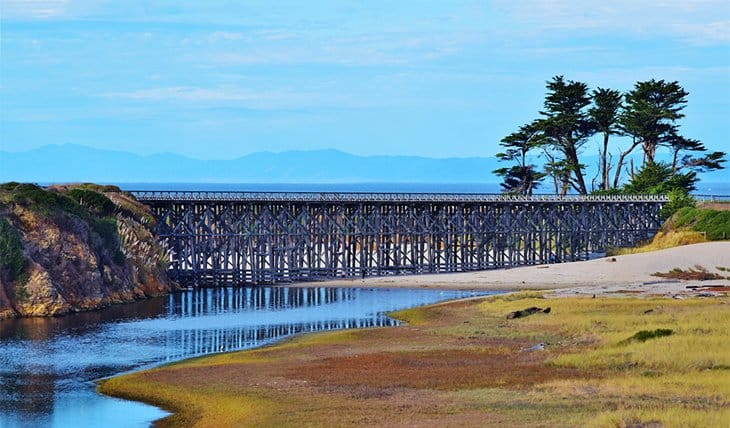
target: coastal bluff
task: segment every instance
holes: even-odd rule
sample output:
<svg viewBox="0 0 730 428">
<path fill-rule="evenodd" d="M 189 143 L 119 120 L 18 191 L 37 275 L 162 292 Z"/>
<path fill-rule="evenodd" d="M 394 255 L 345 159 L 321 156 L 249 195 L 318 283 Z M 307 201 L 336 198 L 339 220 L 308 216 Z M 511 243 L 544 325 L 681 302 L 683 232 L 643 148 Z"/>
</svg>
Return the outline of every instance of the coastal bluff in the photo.
<svg viewBox="0 0 730 428">
<path fill-rule="evenodd" d="M 166 294 L 179 289 L 179 285 L 169 279 L 166 273 L 168 250 L 152 234 L 155 222 L 145 206 L 115 187 L 89 184 L 54 186 L 44 188 L 31 184 L 7 183 L 0 185 L 0 318 L 39 316 L 53 316 L 102 308 L 117 303 L 123 303 Z"/>
</svg>

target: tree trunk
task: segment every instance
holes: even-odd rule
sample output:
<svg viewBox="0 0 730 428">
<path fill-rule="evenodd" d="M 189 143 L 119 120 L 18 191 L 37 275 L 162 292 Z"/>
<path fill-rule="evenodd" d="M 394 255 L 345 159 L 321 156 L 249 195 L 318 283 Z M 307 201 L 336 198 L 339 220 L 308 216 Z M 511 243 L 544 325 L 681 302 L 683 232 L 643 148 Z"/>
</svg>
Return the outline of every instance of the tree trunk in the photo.
<svg viewBox="0 0 730 428">
<path fill-rule="evenodd" d="M 555 171 L 553 171 L 549 174 L 552 176 L 553 180 L 554 187 L 554 191 L 556 195 L 559 193 L 559 184 L 557 175 Z M 543 148 L 543 152 L 548 160 L 548 164 L 553 164 L 554 162 L 554 156 L 552 156 L 549 152 L 547 148 Z"/>
<path fill-rule="evenodd" d="M 650 163 L 654 163 L 655 154 L 656 150 L 656 146 L 657 146 L 655 141 L 645 141 L 643 145 L 644 153 L 645 154 L 642 167 Z"/>
<path fill-rule="evenodd" d="M 673 155 L 672 166 L 672 177 L 677 171 L 677 162 L 678 158 L 679 150 L 677 147 L 674 151 Z"/>
<path fill-rule="evenodd" d="M 618 189 L 620 178 L 621 172 L 623 168 L 625 159 L 639 144 L 635 138 L 632 146 L 627 150 L 621 153 L 618 161 L 616 167 L 616 171 L 615 171 L 613 187 Z"/>
<path fill-rule="evenodd" d="M 604 131 L 603 138 L 603 151 L 601 154 L 601 164 L 602 180 L 602 184 L 601 188 L 604 190 L 608 190 L 610 188 L 609 183 L 609 173 L 607 165 L 607 158 L 609 138 L 609 133 Z"/>
<path fill-rule="evenodd" d="M 585 183 L 583 174 L 580 167 L 575 146 L 571 144 L 572 145 L 567 146 L 565 152 L 566 158 L 569 162 L 571 170 L 575 177 L 577 186 L 577 191 L 582 195 L 587 195 L 587 189 Z"/>
</svg>

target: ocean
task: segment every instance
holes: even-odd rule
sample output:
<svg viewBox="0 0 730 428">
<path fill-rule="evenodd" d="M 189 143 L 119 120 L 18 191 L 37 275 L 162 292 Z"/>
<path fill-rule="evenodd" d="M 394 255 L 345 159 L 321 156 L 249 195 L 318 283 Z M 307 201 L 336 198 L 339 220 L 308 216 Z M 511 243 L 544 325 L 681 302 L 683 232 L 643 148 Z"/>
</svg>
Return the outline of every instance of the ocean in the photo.
<svg viewBox="0 0 730 428">
<path fill-rule="evenodd" d="M 147 183 L 141 182 L 139 183 L 108 183 L 114 184 L 125 190 L 158 190 L 179 191 L 183 190 L 202 191 L 250 191 L 273 192 L 361 192 L 386 193 L 501 193 L 500 183 L 395 183 L 381 182 L 359 183 Z M 730 182 L 699 182 L 694 195 L 715 195 L 730 196 Z M 548 186 L 544 186 L 535 193 L 550 193 Z"/>
</svg>

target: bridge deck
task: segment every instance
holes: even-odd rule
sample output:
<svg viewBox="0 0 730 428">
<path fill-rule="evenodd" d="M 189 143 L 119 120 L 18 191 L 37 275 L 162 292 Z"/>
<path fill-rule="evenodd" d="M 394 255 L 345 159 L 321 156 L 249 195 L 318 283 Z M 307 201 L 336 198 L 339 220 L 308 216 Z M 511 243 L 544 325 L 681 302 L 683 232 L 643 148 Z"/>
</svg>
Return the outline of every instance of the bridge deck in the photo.
<svg viewBox="0 0 730 428">
<path fill-rule="evenodd" d="M 469 203 L 501 202 L 510 203 L 538 203 L 561 202 L 578 203 L 613 202 L 617 203 L 636 202 L 668 202 L 667 196 L 661 195 L 568 195 L 541 194 L 529 196 L 502 194 L 474 193 L 379 193 L 357 192 L 256 192 L 234 191 L 173 191 L 140 190 L 130 192 L 141 202 L 154 201 L 188 202 L 192 201 L 209 202 L 215 201 L 248 202 L 309 202 L 348 203 L 373 202 L 406 203 L 422 202 Z"/>
</svg>

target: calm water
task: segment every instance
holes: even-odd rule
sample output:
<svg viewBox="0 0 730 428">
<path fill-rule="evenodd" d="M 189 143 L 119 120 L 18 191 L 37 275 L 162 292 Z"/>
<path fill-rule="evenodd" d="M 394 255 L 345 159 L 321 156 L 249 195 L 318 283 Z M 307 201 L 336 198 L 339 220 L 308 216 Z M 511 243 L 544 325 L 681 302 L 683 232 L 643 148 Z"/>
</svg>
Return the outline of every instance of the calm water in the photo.
<svg viewBox="0 0 730 428">
<path fill-rule="evenodd" d="M 104 310 L 56 318 L 8 320 L 0 321 L 0 427 L 142 427 L 167 414 L 151 406 L 101 396 L 94 391 L 93 380 L 126 371 L 195 356 L 230 350 L 257 347 L 300 332 L 393 325 L 398 323 L 385 316 L 385 312 L 451 299 L 486 294 L 458 291 L 390 289 L 254 287 L 197 290 L 131 304 L 115 306 Z"/>
</svg>

